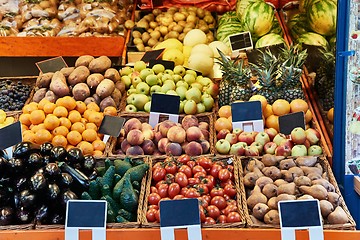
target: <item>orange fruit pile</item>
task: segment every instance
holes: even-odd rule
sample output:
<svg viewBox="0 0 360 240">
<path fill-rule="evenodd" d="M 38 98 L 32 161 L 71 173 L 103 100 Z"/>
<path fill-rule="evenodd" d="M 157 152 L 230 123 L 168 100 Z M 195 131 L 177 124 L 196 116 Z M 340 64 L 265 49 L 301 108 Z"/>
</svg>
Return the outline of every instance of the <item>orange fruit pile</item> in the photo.
<svg viewBox="0 0 360 240">
<path fill-rule="evenodd" d="M 102 140 L 102 135 L 97 132 L 100 126 L 104 116 L 99 107 L 96 103 L 90 103 L 87 105 L 81 101 L 76 101 L 70 96 L 57 99 L 56 103 L 52 103 L 44 98 L 38 103 L 33 102 L 23 107 L 23 112 L 18 119 L 22 123 L 23 137 L 23 141 L 28 141 L 38 144 L 42 144 L 46 142 L 50 142 L 55 146 L 62 146 L 68 149 L 73 147 L 77 147 L 81 149 L 85 155 L 102 156 L 105 149 L 105 144 Z M 104 112 L 108 115 L 116 115 L 116 109 L 113 107 L 107 107 Z"/>
</svg>

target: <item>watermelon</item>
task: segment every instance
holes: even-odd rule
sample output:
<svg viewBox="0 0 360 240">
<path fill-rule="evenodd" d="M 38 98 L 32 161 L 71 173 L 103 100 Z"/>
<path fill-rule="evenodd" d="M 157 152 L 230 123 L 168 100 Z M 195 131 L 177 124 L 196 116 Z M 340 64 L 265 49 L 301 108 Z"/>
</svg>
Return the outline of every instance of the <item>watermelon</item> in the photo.
<svg viewBox="0 0 360 240">
<path fill-rule="evenodd" d="M 278 34 L 282 36 L 283 34 L 283 32 L 279 22 L 276 17 L 275 19 L 274 17 L 273 25 L 269 33 L 273 33 Z"/>
<path fill-rule="evenodd" d="M 308 45 L 321 46 L 325 48 L 326 49 L 328 49 L 329 45 L 329 44 L 325 38 L 321 35 L 316 33 L 310 32 L 303 34 L 297 39 L 298 44 L 299 43 L 303 43 Z"/>
<path fill-rule="evenodd" d="M 331 0 L 320 0 L 322 1 L 317 1 L 312 3 L 307 10 L 307 14 L 309 25 L 310 28 L 315 32 L 325 36 L 330 36 L 335 34 L 336 32 L 337 5 Z"/>
<path fill-rule="evenodd" d="M 264 2 L 256 2 L 251 4 L 246 8 L 241 20 L 242 23 L 245 31 L 249 31 L 255 38 L 260 37 L 268 33 L 271 29 L 273 24 L 274 16 L 274 9 L 269 5 Z"/>
<path fill-rule="evenodd" d="M 236 5 L 236 13 L 239 19 L 239 21 L 242 17 L 244 13 L 246 8 L 251 4 L 255 2 L 261 2 L 264 0 L 237 0 Z"/>
<path fill-rule="evenodd" d="M 285 42 L 282 36 L 278 34 L 272 33 L 270 33 L 263 36 L 256 42 L 255 47 L 256 48 L 260 48 L 273 45 L 280 44 L 285 44 Z"/>
<path fill-rule="evenodd" d="M 292 37 L 292 38 L 296 39 L 301 35 L 310 31 L 309 26 L 308 28 L 307 18 L 306 14 L 302 13 L 297 13 L 299 14 L 294 14 L 289 20 L 287 23 L 290 33 Z"/>
<path fill-rule="evenodd" d="M 216 36 L 217 40 L 222 41 L 230 35 L 238 33 L 243 31 L 243 28 L 241 24 L 239 23 L 228 23 L 230 24 L 223 25 L 217 29 Z"/>
<path fill-rule="evenodd" d="M 218 27 L 220 27 L 225 24 L 230 23 L 240 22 L 240 20 L 238 19 L 235 11 L 231 11 L 224 13 L 220 18 L 218 21 Z"/>
</svg>

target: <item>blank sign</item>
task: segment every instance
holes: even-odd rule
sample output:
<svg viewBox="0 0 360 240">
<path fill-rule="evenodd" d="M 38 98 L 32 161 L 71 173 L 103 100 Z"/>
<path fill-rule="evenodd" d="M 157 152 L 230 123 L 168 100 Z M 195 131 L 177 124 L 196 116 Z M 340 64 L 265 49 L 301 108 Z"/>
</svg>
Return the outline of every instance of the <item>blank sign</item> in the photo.
<svg viewBox="0 0 360 240">
<path fill-rule="evenodd" d="M 279 202 L 279 210 L 282 226 L 283 227 L 301 228 L 321 226 L 322 225 L 319 206 L 319 201 L 315 199 L 313 200 L 309 200 L 283 201 Z"/>
<path fill-rule="evenodd" d="M 106 201 L 82 201 L 77 200 L 68 202 L 67 210 L 66 223 L 67 227 L 72 227 L 81 229 L 96 228 L 104 228 L 106 223 Z"/>
<path fill-rule="evenodd" d="M 193 225 L 199 225 L 200 221 L 199 204 L 198 199 L 183 199 L 181 200 L 168 200 L 160 202 L 160 216 L 161 222 L 160 220 L 161 227 L 173 227 Z"/>
</svg>

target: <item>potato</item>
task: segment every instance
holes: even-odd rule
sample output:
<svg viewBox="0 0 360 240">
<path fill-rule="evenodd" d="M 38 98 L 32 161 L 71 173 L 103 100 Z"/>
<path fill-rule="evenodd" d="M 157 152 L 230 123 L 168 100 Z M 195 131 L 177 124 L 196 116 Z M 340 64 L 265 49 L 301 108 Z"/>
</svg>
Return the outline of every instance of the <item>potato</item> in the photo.
<svg viewBox="0 0 360 240">
<path fill-rule="evenodd" d="M 95 102 L 96 103 L 95 99 L 93 97 L 89 97 L 85 99 L 84 102 L 86 105 L 87 105 L 92 102 Z"/>
<path fill-rule="evenodd" d="M 55 74 L 52 72 L 48 72 L 50 73 L 40 74 L 38 77 L 36 81 L 36 87 L 43 88 L 48 88 L 50 84 L 52 77 Z"/>
<path fill-rule="evenodd" d="M 87 85 L 92 89 L 93 88 L 95 89 L 100 83 L 104 78 L 104 76 L 102 74 L 98 73 L 94 73 L 90 75 L 89 75 L 86 81 Z"/>
<path fill-rule="evenodd" d="M 96 58 L 90 62 L 89 66 L 89 70 L 92 72 L 97 73 L 102 73 L 106 71 L 107 69 L 111 67 L 111 61 L 108 57 L 104 56 L 103 56 Z"/>
<path fill-rule="evenodd" d="M 101 99 L 97 94 L 93 94 L 92 96 L 97 104 L 99 105 L 101 101 Z"/>
<path fill-rule="evenodd" d="M 72 90 L 72 93 L 75 100 L 79 101 L 83 101 L 88 97 L 90 96 L 90 90 L 87 84 L 83 83 L 77 83 Z"/>
<path fill-rule="evenodd" d="M 64 75 L 59 71 L 57 71 L 53 76 L 50 85 L 50 90 L 58 97 L 62 97 L 70 94 L 70 90 L 66 82 L 66 79 Z"/>
<path fill-rule="evenodd" d="M 55 94 L 54 92 L 49 90 L 50 91 L 47 91 L 45 95 L 45 99 L 49 100 L 51 102 L 55 103 L 58 98 Z"/>
<path fill-rule="evenodd" d="M 104 79 L 105 78 L 112 80 L 115 83 L 121 79 L 119 72 L 115 69 L 114 68 L 110 68 L 108 69 L 107 69 L 104 75 Z"/>
<path fill-rule="evenodd" d="M 67 79 L 73 71 L 74 71 L 75 67 L 65 67 L 67 68 L 63 68 L 59 71 L 62 73 L 63 73 L 63 74 Z"/>
<path fill-rule="evenodd" d="M 122 95 L 119 89 L 115 88 L 112 94 L 111 95 L 111 96 L 114 101 L 116 105 L 116 107 L 118 107 L 121 99 Z"/>
<path fill-rule="evenodd" d="M 104 111 L 105 108 L 109 106 L 117 107 L 116 106 L 116 104 L 114 100 L 111 96 L 109 96 L 105 98 L 101 101 L 100 106 L 100 110 L 103 111 Z"/>
<path fill-rule="evenodd" d="M 119 81 L 115 83 L 115 87 L 119 90 L 120 90 L 121 93 L 124 93 L 126 91 L 126 87 L 124 82 L 123 81 Z"/>
<path fill-rule="evenodd" d="M 45 99 L 45 95 L 47 91 L 47 88 L 41 88 L 39 89 L 35 92 L 35 93 L 33 97 L 33 101 L 39 103 L 44 97 Z"/>
<path fill-rule="evenodd" d="M 79 83 L 84 83 L 87 79 L 90 74 L 90 73 L 89 69 L 85 66 L 80 66 L 76 68 L 75 68 L 73 72 L 69 75 L 68 80 L 69 85 L 73 86 Z"/>
<path fill-rule="evenodd" d="M 90 62 L 95 59 L 93 58 L 95 57 L 88 55 L 83 55 L 85 56 L 81 56 L 76 60 L 75 65 L 75 67 L 84 66 L 88 67 Z"/>
<path fill-rule="evenodd" d="M 97 87 L 96 90 L 96 94 L 102 99 L 103 99 L 111 95 L 113 92 L 115 88 L 115 86 L 114 82 L 108 79 L 104 79 Z"/>
</svg>

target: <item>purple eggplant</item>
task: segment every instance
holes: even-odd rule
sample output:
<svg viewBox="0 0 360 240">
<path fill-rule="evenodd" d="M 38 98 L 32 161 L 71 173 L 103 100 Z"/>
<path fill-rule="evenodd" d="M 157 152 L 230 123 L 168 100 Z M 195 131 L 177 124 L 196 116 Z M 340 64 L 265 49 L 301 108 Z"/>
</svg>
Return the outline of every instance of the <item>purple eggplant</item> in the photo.
<svg viewBox="0 0 360 240">
<path fill-rule="evenodd" d="M 44 205 L 41 206 L 41 207 L 37 209 L 35 213 L 35 217 L 36 221 L 42 224 L 47 223 L 47 219 L 49 215 L 49 210 L 48 206 Z"/>
<path fill-rule="evenodd" d="M 14 210 L 10 207 L 5 207 L 0 209 L 0 226 L 8 225 L 12 224 L 14 217 Z"/>
<path fill-rule="evenodd" d="M 82 163 L 84 161 L 84 157 L 82 151 L 78 148 L 72 148 L 68 151 L 67 156 L 67 158 L 69 165 L 73 166 L 78 163 Z"/>
<path fill-rule="evenodd" d="M 25 168 L 24 164 L 22 159 L 18 158 L 10 158 L 8 162 L 9 170 L 11 174 L 19 174 L 23 173 L 23 172 Z"/>
<path fill-rule="evenodd" d="M 26 208 L 31 208 L 35 206 L 36 200 L 36 196 L 29 191 L 31 190 L 23 190 L 20 194 L 20 200 L 21 206 L 25 207 Z"/>
<path fill-rule="evenodd" d="M 68 173 L 61 173 L 57 182 L 60 187 L 63 188 L 68 188 L 72 185 L 73 181 L 73 180 L 72 176 Z"/>
<path fill-rule="evenodd" d="M 52 182 L 56 180 L 59 176 L 61 172 L 60 169 L 56 163 L 48 163 L 45 168 L 44 173 L 44 174 L 48 180 Z"/>
<path fill-rule="evenodd" d="M 24 159 L 28 157 L 31 153 L 38 152 L 40 151 L 38 146 L 30 142 L 22 142 L 16 145 L 15 146 L 13 153 L 13 157 L 15 158 L 19 158 Z"/>
<path fill-rule="evenodd" d="M 77 195 L 73 192 L 70 190 L 68 190 L 62 194 L 61 204 L 65 207 L 67 203 L 67 201 L 72 200 L 78 199 Z"/>
<path fill-rule="evenodd" d="M 6 173 L 6 171 L 8 167 L 8 160 L 4 157 L 0 157 L 0 175 L 4 175 L 2 174 Z"/>
<path fill-rule="evenodd" d="M 32 212 L 27 210 L 22 207 L 18 209 L 17 209 L 16 213 L 16 217 L 19 223 L 20 222 L 22 224 L 26 224 L 31 222 L 33 220 L 33 216 Z"/>
<path fill-rule="evenodd" d="M 28 187 L 28 181 L 26 177 L 22 177 L 15 180 L 15 186 L 17 191 L 20 192 L 26 189 L 28 189 L 29 185 Z"/>
<path fill-rule="evenodd" d="M 50 156 L 51 150 L 52 150 L 54 146 L 51 143 L 47 142 L 45 143 L 43 143 L 40 147 L 40 152 L 43 157 L 48 156 Z"/>
<path fill-rule="evenodd" d="M 27 159 L 26 164 L 30 169 L 37 169 L 43 166 L 43 161 L 44 163 L 42 156 L 38 153 L 32 153 L 32 155 L 31 153 Z"/>
<path fill-rule="evenodd" d="M 31 189 L 35 191 L 39 191 L 44 190 L 47 186 L 47 182 L 45 176 L 42 174 L 34 174 L 30 179 L 30 185 Z"/>
<path fill-rule="evenodd" d="M 65 148 L 61 146 L 55 146 L 57 147 L 53 147 L 50 153 L 50 160 L 53 161 L 65 161 L 67 156 L 67 152 Z"/>
<path fill-rule="evenodd" d="M 59 197 L 60 193 L 60 189 L 57 184 L 49 184 L 48 187 L 48 191 L 47 191 L 49 199 L 51 200 L 55 200 Z"/>
</svg>

